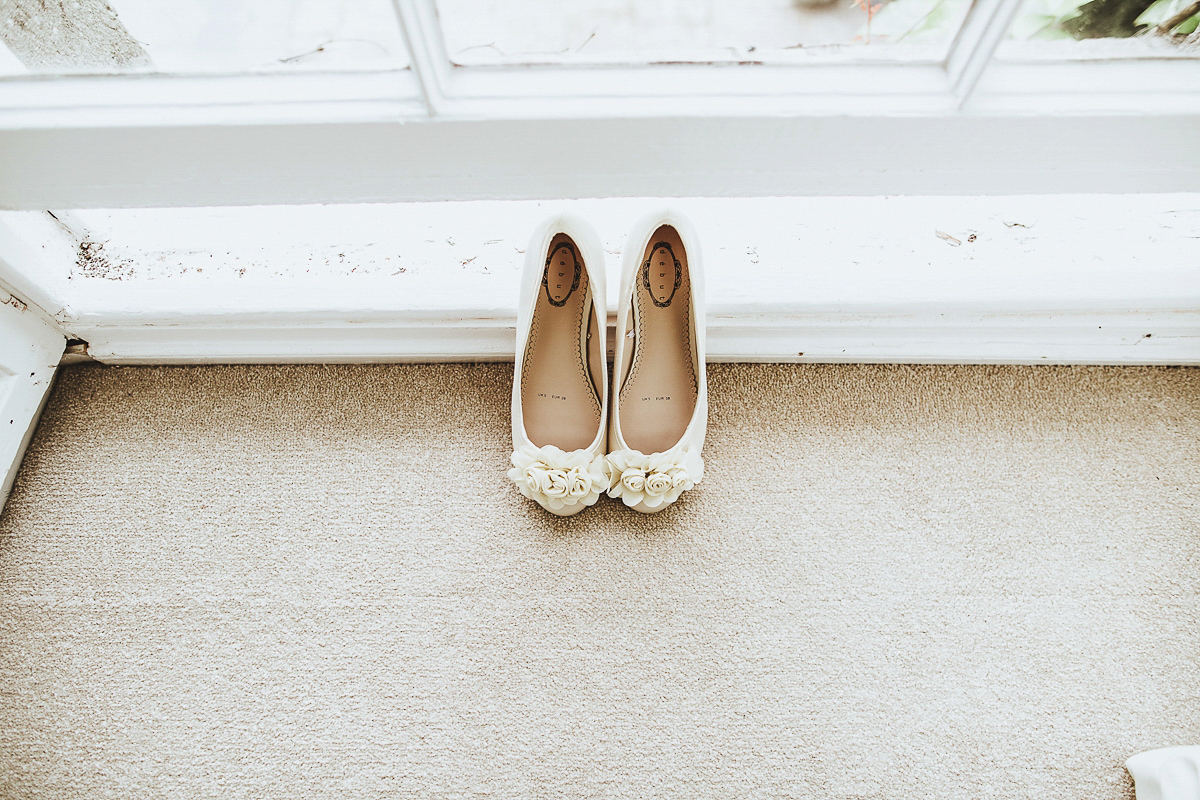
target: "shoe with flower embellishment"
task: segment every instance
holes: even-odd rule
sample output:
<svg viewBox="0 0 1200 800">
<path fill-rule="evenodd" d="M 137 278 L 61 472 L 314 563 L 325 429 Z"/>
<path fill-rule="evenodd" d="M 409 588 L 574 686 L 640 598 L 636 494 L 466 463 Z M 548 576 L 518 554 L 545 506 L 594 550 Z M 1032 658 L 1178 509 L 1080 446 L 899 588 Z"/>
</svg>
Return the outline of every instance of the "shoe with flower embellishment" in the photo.
<svg viewBox="0 0 1200 800">
<path fill-rule="evenodd" d="M 705 439 L 708 407 L 705 356 L 705 319 L 702 270 L 698 238 L 688 221 L 677 213 L 668 211 L 648 217 L 636 226 L 626 243 L 618 312 L 614 380 L 607 463 L 610 495 L 643 514 L 661 511 L 702 480 L 704 467 L 701 450 Z"/>
<path fill-rule="evenodd" d="M 606 347 L 607 320 L 603 248 L 593 228 L 573 215 L 548 219 L 534 233 L 527 250 L 518 307 L 516 355 L 512 396 L 512 434 L 514 450 L 508 475 L 520 492 L 554 515 L 571 516 L 594 504 L 609 485 L 605 461 L 608 405 Z"/>
</svg>

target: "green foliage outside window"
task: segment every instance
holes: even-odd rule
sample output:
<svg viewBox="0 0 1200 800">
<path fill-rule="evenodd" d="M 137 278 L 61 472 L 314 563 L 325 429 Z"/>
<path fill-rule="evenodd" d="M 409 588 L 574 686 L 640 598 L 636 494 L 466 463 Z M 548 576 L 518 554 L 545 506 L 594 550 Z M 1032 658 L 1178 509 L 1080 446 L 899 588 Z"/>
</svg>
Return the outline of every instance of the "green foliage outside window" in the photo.
<svg viewBox="0 0 1200 800">
<path fill-rule="evenodd" d="M 1166 36 L 1178 41 L 1193 40 L 1200 23 L 1200 0 L 1026 0 L 1013 23 L 1009 36 L 1019 40 L 1043 40 L 1121 38 L 1150 34 Z M 963 0 L 892 0 L 870 18 L 868 41 L 921 44 L 935 40 L 961 9 Z"/>
</svg>

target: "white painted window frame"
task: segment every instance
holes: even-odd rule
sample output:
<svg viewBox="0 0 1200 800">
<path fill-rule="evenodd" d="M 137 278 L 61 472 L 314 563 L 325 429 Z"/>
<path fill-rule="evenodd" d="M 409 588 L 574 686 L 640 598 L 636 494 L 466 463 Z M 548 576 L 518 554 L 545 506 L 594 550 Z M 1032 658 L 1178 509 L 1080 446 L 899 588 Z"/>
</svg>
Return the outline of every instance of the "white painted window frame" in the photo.
<svg viewBox="0 0 1200 800">
<path fill-rule="evenodd" d="M 37 256 L 8 230 L 0 226 L 0 511 L 4 505 L 12 489 L 21 460 L 32 437 L 42 410 L 48 398 L 66 341 L 65 333 L 55 318 L 39 306 L 21 297 L 33 297 L 53 306 L 48 294 L 21 271 L 37 261 Z"/>
<path fill-rule="evenodd" d="M 972 5 L 943 63 L 924 61 L 874 62 L 860 58 L 828 59 L 800 65 L 727 63 L 687 64 L 533 65 L 457 67 L 445 51 L 434 0 L 394 0 L 430 116 L 451 118 L 488 117 L 544 118 L 548 117 L 671 116 L 851 113 L 861 115 L 943 112 L 961 107 L 968 99 L 1021 0 L 978 0 Z"/>
<path fill-rule="evenodd" d="M 819 59 L 807 64 L 540 65 L 455 67 L 445 52 L 433 0 L 393 0 L 410 55 L 411 68 L 384 72 L 234 75 L 226 76 L 147 75 L 0 79 L 0 199 L 0 208 L 34 208 L 447 200 L 547 197 L 957 194 L 1186 191 L 1200 185 L 1200 160 L 1193 143 L 1200 134 L 1200 60 L 1164 57 L 1075 60 L 1058 55 L 1005 61 L 992 58 L 1020 0 L 975 0 L 942 62 Z"/>
<path fill-rule="evenodd" d="M 451 118 L 493 117 L 520 118 L 639 116 L 764 115 L 794 114 L 804 116 L 843 114 L 867 117 L 1017 109 L 1024 113 L 1200 114 L 1199 63 L 1171 56 L 1126 58 L 1120 54 L 1080 61 L 1066 51 L 997 63 L 993 57 L 1022 0 L 974 0 L 943 61 L 913 60 L 875 61 L 861 53 L 801 64 L 747 64 L 603 65 L 456 67 L 444 48 L 434 0 L 394 0 L 429 115 Z M 1001 96 L 977 98 L 976 90 L 986 72 L 990 76 L 983 93 Z"/>
<path fill-rule="evenodd" d="M 211 76 L 140 75 L 0 79 L 0 207 L 15 209 L 496 200 L 584 197 L 717 197 L 930 195 L 952 208 L 958 195 L 1187 192 L 1200 188 L 1200 62 L 1180 58 L 1072 60 L 1061 56 L 998 61 L 993 57 L 1020 0 L 975 0 L 942 62 L 819 59 L 807 64 L 546 65 L 455 67 L 444 50 L 434 0 L 393 0 L 412 67 L 393 71 Z M 317 309 L 230 323 L 221 356 L 245 360 L 301 357 L 366 358 L 385 355 L 395 343 L 362 342 L 348 350 L 331 345 L 251 345 L 242 352 L 229 342 L 267 326 L 339 324 L 341 310 Z M 436 358 L 503 355 L 503 307 L 470 333 L 452 324 L 437 328 L 427 310 L 400 326 L 423 343 L 399 355 Z M 16 292 L 66 325 L 95 333 L 104 328 L 105 308 L 75 315 L 39 265 L 15 270 Z M 789 307 L 730 321 L 744 345 L 730 345 L 722 357 L 786 358 L 769 332 L 789 329 L 806 309 Z M 905 358 L 1044 358 L 1033 351 L 906 351 Z M 131 288 L 110 310 L 136 320 L 149 297 Z M 108 357 L 151 360 L 171 356 L 151 344 L 112 349 Z M 185 357 L 202 360 L 208 328 L 200 324 Z M 838 359 L 839 321 L 820 355 Z M 870 342 L 847 351 L 846 358 L 873 358 Z M 69 250 L 51 255 L 63 273 L 74 256 Z M 1096 360 L 1110 355 L 1072 356 L 1067 344 L 1054 358 Z M 141 329 L 125 337 L 129 343 L 158 335 Z M 950 309 L 950 318 L 973 319 L 969 311 Z M 260 314 L 252 304 L 231 311 Z M 159 332 L 173 321 L 159 314 Z"/>
</svg>

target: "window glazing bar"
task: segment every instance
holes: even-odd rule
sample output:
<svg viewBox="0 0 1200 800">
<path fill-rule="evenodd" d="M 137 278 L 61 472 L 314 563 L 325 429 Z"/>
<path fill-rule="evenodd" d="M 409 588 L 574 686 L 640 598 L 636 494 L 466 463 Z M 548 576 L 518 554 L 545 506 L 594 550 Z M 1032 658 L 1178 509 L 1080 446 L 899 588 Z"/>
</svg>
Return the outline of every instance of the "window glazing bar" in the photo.
<svg viewBox="0 0 1200 800">
<path fill-rule="evenodd" d="M 966 105 L 1000 42 L 1008 30 L 1022 0 L 975 0 L 969 13 L 952 47 L 946 62 L 946 69 L 950 79 L 951 88 L 960 109 Z"/>
<path fill-rule="evenodd" d="M 431 116 L 438 116 L 444 107 L 444 85 L 449 62 L 444 47 L 434 0 L 392 0 L 405 42 L 410 54 L 411 66 L 420 87 L 427 112 Z"/>
</svg>

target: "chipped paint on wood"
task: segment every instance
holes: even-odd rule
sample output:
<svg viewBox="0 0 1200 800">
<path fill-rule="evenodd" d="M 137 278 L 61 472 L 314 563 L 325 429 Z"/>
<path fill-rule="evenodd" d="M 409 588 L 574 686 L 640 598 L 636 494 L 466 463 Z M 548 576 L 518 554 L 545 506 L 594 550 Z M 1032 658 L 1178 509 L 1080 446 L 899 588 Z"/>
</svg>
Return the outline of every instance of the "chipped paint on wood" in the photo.
<svg viewBox="0 0 1200 800">
<path fill-rule="evenodd" d="M 16 297 L 10 294 L 0 292 L 0 305 L 10 306 L 22 312 L 28 311 L 28 305 Z"/>
<path fill-rule="evenodd" d="M 84 239 L 78 246 L 76 264 L 79 276 L 101 278 L 111 280 L 120 280 L 133 277 L 135 273 L 132 260 L 119 258 L 113 259 L 105 251 L 105 244 L 88 239 Z"/>
<path fill-rule="evenodd" d="M 709 347 L 712 360 L 911 361 L 974 363 L 1196 363 L 1200 349 L 1200 274 L 1194 256 L 1200 194 L 1130 196 L 793 198 L 615 198 L 599 200 L 152 209 L 79 210 L 70 226 L 80 240 L 52 251 L 67 274 L 65 296 L 72 310 L 63 327 L 90 342 L 89 353 L 105 363 L 331 360 L 363 361 L 510 358 L 515 302 L 527 232 L 548 214 L 569 210 L 594 223 L 605 247 L 610 285 L 616 286 L 625 236 L 636 218 L 667 203 L 682 210 L 701 232 L 709 291 Z M 27 223 L 26 212 L 4 211 L 0 222 Z"/>
</svg>

